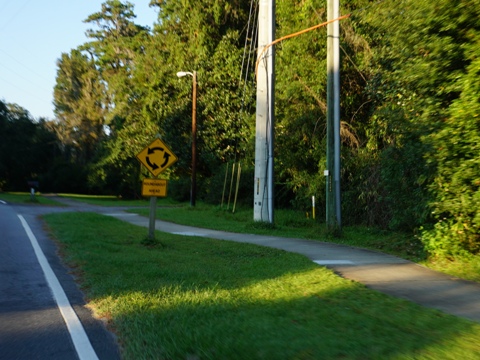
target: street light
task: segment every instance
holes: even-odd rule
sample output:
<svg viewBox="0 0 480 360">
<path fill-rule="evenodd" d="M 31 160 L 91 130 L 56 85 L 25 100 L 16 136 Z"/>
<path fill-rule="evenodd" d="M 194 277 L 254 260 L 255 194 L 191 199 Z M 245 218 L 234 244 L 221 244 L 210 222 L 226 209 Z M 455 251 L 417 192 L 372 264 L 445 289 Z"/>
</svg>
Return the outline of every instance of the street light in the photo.
<svg viewBox="0 0 480 360">
<path fill-rule="evenodd" d="M 192 94 L 192 161 L 191 186 L 191 190 L 190 205 L 195 207 L 196 199 L 196 178 L 197 158 L 196 154 L 197 150 L 197 136 L 196 113 L 196 90 L 197 86 L 196 71 L 190 72 L 179 71 L 176 76 L 180 78 L 188 75 L 192 77 L 193 81 Z"/>
</svg>

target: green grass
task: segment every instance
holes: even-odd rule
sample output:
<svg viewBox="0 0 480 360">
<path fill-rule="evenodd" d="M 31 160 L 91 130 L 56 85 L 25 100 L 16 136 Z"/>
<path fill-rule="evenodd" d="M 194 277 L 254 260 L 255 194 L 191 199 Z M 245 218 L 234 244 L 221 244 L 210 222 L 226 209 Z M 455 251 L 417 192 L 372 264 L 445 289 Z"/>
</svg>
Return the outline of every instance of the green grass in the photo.
<svg viewBox="0 0 480 360">
<path fill-rule="evenodd" d="M 0 199 L 7 202 L 17 204 L 33 204 L 44 205 L 63 206 L 62 204 L 54 200 L 39 193 L 36 194 L 34 199 L 32 202 L 31 194 L 28 192 L 0 192 Z"/>
<path fill-rule="evenodd" d="M 459 257 L 445 259 L 435 258 L 429 259 L 423 263 L 434 270 L 442 272 L 461 278 L 478 282 L 480 282 L 480 255 L 472 256 Z"/>
<path fill-rule="evenodd" d="M 118 334 L 124 359 L 478 359 L 480 351 L 480 325 L 372 291 L 360 284 L 340 278 L 327 269 L 316 265 L 302 256 L 274 249 L 211 239 L 180 236 L 156 232 L 160 245 L 153 247 L 142 246 L 147 230 L 112 218 L 91 213 L 46 214 L 45 219 L 54 236 L 59 240 L 67 262 L 74 267 L 91 306 L 99 316 L 107 318 L 111 327 Z"/>
</svg>

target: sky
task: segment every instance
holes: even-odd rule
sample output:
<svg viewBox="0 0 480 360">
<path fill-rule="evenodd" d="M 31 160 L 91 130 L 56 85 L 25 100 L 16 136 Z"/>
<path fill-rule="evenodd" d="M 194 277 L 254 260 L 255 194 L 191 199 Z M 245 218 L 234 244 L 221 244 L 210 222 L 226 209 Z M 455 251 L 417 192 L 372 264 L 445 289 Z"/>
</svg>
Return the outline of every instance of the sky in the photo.
<svg viewBox="0 0 480 360">
<path fill-rule="evenodd" d="M 0 100 L 9 103 L 14 103 L 26 109 L 34 119 L 44 118 L 53 119 L 53 92 L 57 70 L 56 61 L 60 58 L 62 53 L 67 53 L 88 41 L 84 31 L 90 28 L 94 28 L 93 24 L 82 23 L 89 15 L 101 11 L 101 5 L 106 0 L 0 0 Z M 128 0 L 135 6 L 134 11 L 137 16 L 135 22 L 140 25 L 152 27 L 157 18 L 156 9 L 148 7 L 150 0 Z"/>
</svg>

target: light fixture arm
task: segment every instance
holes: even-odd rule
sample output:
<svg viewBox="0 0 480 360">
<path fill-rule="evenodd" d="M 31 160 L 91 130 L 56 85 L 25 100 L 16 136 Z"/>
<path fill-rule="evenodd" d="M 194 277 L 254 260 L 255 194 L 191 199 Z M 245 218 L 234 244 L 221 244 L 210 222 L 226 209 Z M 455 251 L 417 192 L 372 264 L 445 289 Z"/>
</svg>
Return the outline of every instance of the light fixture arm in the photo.
<svg viewBox="0 0 480 360">
<path fill-rule="evenodd" d="M 191 72 L 180 71 L 175 75 L 180 78 L 188 75 L 194 77 L 194 74 Z"/>
</svg>

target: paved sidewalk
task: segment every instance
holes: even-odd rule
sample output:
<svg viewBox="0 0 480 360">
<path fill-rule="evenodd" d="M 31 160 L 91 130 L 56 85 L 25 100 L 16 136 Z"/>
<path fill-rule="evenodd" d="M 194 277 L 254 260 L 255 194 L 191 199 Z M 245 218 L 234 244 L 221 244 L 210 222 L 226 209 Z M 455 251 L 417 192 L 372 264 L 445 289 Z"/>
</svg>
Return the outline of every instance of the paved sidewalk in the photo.
<svg viewBox="0 0 480 360">
<path fill-rule="evenodd" d="M 395 297 L 403 298 L 427 307 L 434 308 L 450 314 L 480 322 L 480 284 L 455 278 L 429 269 L 409 261 L 393 256 L 373 251 L 336 244 L 298 239 L 232 233 L 192 227 L 156 220 L 156 229 L 164 232 L 188 236 L 197 236 L 253 244 L 275 248 L 304 255 L 320 265 L 326 266 L 345 278 L 357 281 L 364 284 L 368 287 Z M 123 212 L 106 213 L 106 214 L 130 223 L 149 228 L 149 218 Z"/>
<path fill-rule="evenodd" d="M 406 299 L 424 306 L 434 308 L 450 314 L 480 322 L 480 284 L 463 280 L 431 270 L 406 260 L 393 256 L 373 251 L 341 245 L 310 240 L 233 233 L 185 226 L 157 220 L 156 229 L 164 232 L 188 236 L 197 236 L 253 244 L 270 247 L 301 254 L 322 266 L 326 266 L 345 278 L 360 282 L 371 288 L 389 295 Z M 149 228 L 149 219 L 138 215 L 124 212 L 122 207 L 115 209 L 83 204 L 75 201 L 59 198 L 58 201 L 65 203 L 82 211 L 95 211 L 143 227 Z"/>
</svg>

